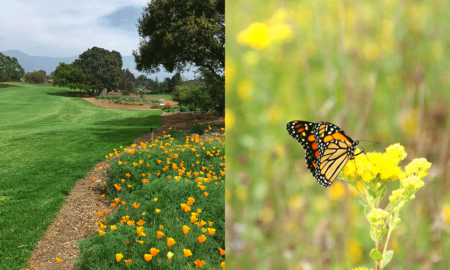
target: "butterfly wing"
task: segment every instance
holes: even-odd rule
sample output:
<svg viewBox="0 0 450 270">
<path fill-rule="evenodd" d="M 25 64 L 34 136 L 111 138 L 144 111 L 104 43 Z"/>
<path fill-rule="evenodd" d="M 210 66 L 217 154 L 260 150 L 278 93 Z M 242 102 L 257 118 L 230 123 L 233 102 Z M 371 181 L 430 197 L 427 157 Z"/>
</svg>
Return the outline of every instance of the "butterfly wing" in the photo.
<svg viewBox="0 0 450 270">
<path fill-rule="evenodd" d="M 317 160 L 319 156 L 319 147 L 314 136 L 313 131 L 314 127 L 316 124 L 311 122 L 303 121 L 292 121 L 287 124 L 286 128 L 290 136 L 291 136 L 301 144 L 304 149 L 306 154 L 305 157 L 307 167 L 310 172 L 314 176 L 317 164 Z"/>
<path fill-rule="evenodd" d="M 320 184 L 326 187 L 330 186 L 348 161 L 348 160 L 352 159 L 356 148 L 358 144 L 358 141 L 354 141 L 341 129 L 335 125 L 327 122 L 320 122 L 315 127 L 313 131 L 314 136 L 319 146 L 319 155 L 313 175 Z"/>
</svg>

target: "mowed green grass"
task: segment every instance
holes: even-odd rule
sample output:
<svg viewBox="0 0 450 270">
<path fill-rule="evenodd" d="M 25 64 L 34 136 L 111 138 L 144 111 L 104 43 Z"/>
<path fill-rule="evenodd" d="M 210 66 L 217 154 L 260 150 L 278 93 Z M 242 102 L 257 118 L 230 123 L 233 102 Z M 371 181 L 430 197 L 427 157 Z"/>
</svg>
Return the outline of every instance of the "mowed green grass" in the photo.
<svg viewBox="0 0 450 270">
<path fill-rule="evenodd" d="M 166 99 L 172 99 L 172 95 L 168 94 L 146 94 L 146 96 L 159 98 Z"/>
<path fill-rule="evenodd" d="M 47 85 L 9 84 L 9 87 L 0 87 L 0 269 L 20 269 L 26 266 L 34 248 L 65 202 L 67 195 L 79 179 L 85 177 L 97 162 L 105 159 L 105 155 L 113 152 L 113 149 L 132 144 L 134 139 L 147 131 L 149 126 L 158 126 L 162 125 L 160 117 L 161 111 L 140 111 L 107 109 L 95 106 L 88 102 L 76 97 L 76 92 L 66 88 L 58 88 Z"/>
</svg>

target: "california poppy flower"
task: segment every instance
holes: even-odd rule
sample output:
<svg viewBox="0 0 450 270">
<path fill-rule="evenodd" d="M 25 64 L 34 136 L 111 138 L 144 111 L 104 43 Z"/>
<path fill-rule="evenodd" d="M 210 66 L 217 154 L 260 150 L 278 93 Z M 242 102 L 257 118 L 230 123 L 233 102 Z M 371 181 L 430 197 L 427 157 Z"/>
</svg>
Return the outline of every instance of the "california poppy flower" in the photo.
<svg viewBox="0 0 450 270">
<path fill-rule="evenodd" d="M 170 247 L 175 244 L 176 244 L 176 241 L 172 238 L 168 238 L 167 243 L 168 246 Z"/>
<path fill-rule="evenodd" d="M 147 262 L 151 260 L 152 259 L 152 255 L 150 254 L 144 254 L 144 258 Z"/>
<path fill-rule="evenodd" d="M 199 244 L 200 243 L 201 243 L 205 242 L 206 238 L 206 236 L 202 235 L 198 237 Z"/>
<path fill-rule="evenodd" d="M 187 257 L 192 256 L 192 254 L 191 250 L 187 249 L 183 249 L 184 256 L 187 258 Z"/>
</svg>

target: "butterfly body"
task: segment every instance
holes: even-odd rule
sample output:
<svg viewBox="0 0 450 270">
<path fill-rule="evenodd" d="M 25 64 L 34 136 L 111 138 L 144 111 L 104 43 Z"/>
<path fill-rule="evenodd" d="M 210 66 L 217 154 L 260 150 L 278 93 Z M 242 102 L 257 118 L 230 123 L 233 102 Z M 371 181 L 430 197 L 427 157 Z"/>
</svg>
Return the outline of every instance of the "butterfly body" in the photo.
<svg viewBox="0 0 450 270">
<path fill-rule="evenodd" d="M 325 122 L 314 123 L 305 121 L 292 121 L 287 124 L 287 130 L 289 134 L 301 144 L 304 149 L 306 154 L 305 159 L 307 168 L 320 184 L 326 187 L 330 186 L 348 161 L 354 158 L 354 154 L 359 142 L 352 139 L 341 129 L 337 126 L 331 123 Z"/>
</svg>

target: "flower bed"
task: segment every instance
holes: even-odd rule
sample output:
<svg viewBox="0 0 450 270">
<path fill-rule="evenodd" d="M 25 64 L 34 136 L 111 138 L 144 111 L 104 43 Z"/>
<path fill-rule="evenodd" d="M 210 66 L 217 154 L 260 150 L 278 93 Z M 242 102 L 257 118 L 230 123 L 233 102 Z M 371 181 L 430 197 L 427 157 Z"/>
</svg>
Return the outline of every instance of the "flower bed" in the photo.
<svg viewBox="0 0 450 270">
<path fill-rule="evenodd" d="M 210 137 L 204 140 L 189 136 L 179 141 L 166 134 L 161 140 L 155 140 L 153 144 L 143 143 L 139 146 L 133 145 L 133 149 L 125 149 L 122 155 L 116 150 L 107 157 L 111 162 L 106 173 L 108 177 L 104 187 L 106 197 L 110 200 L 114 209 L 113 213 L 105 211 L 97 213 L 100 219 L 97 224 L 100 229 L 94 235 L 92 240 L 86 239 L 79 243 L 81 252 L 77 265 L 81 269 L 166 269 L 170 268 L 183 269 L 187 267 L 198 268 L 204 267 L 208 269 L 224 267 L 225 220 L 224 216 L 225 168 L 225 146 L 220 137 Z"/>
</svg>

